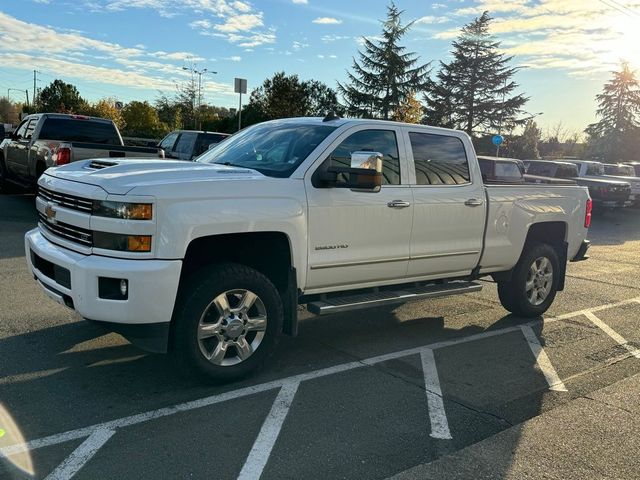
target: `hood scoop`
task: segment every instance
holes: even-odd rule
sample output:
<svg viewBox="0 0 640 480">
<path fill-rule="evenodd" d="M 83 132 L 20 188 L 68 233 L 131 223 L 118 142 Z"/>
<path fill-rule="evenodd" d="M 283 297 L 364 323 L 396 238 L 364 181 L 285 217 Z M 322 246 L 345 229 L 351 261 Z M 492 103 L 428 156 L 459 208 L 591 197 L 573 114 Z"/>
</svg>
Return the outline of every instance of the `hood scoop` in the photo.
<svg viewBox="0 0 640 480">
<path fill-rule="evenodd" d="M 86 168 L 98 170 L 118 165 L 118 163 L 101 160 L 93 160 L 88 164 Z"/>
</svg>

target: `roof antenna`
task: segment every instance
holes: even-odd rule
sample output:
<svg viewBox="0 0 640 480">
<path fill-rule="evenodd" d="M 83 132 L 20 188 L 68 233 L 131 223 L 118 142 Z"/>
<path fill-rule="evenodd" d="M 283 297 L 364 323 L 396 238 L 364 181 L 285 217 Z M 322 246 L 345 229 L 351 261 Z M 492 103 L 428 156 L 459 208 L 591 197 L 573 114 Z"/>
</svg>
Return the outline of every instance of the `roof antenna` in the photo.
<svg viewBox="0 0 640 480">
<path fill-rule="evenodd" d="M 340 119 L 342 117 L 340 117 L 335 113 L 336 112 L 332 110 L 330 111 L 329 111 L 325 117 L 324 116 L 323 122 L 327 122 Z"/>
</svg>

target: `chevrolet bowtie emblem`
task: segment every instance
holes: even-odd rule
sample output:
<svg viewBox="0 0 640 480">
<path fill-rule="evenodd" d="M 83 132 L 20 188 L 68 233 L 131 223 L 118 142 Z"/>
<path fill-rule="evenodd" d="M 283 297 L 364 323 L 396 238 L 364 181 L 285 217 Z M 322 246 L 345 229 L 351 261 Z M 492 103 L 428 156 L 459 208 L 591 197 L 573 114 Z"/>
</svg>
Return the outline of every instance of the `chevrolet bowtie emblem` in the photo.
<svg viewBox="0 0 640 480">
<path fill-rule="evenodd" d="M 55 220 L 56 215 L 56 211 L 51 203 L 48 203 L 45 208 L 45 214 L 48 220 L 52 223 L 56 223 L 56 218 Z"/>
</svg>

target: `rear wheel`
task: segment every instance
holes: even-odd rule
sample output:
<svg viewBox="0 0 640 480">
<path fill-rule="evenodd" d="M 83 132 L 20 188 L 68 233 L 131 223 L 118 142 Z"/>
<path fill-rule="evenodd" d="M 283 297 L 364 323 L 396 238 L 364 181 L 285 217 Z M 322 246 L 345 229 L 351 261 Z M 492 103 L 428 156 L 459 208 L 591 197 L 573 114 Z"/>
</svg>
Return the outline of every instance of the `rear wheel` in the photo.
<svg viewBox="0 0 640 480">
<path fill-rule="evenodd" d="M 176 312 L 174 331 L 174 352 L 182 365 L 189 373 L 198 373 L 214 379 L 226 381 L 243 377 L 264 365 L 266 359 L 275 348 L 279 333 L 282 329 L 283 313 L 282 301 L 276 288 L 269 279 L 254 269 L 236 264 L 222 264 L 205 269 L 188 280 Z"/>
<path fill-rule="evenodd" d="M 542 243 L 530 246 L 520 259 L 512 274 L 511 280 L 498 283 L 498 294 L 503 307 L 514 314 L 525 317 L 536 317 L 546 312 L 553 302 L 557 292 L 560 271 L 558 254 L 551 245 Z"/>
</svg>

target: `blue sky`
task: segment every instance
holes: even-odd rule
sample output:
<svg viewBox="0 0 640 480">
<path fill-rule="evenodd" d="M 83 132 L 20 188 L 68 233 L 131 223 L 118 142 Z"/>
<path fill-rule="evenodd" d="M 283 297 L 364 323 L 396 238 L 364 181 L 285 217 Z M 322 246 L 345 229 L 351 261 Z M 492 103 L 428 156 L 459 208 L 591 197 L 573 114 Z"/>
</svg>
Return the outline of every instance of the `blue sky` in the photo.
<svg viewBox="0 0 640 480">
<path fill-rule="evenodd" d="M 110 96 L 122 101 L 155 99 L 160 91 L 171 94 L 177 82 L 185 81 L 189 74 L 181 68 L 193 64 L 219 73 L 204 75 L 206 102 L 231 107 L 238 105 L 232 88 L 234 76 L 247 78 L 250 90 L 278 70 L 297 74 L 303 79 L 318 79 L 335 88 L 336 80 L 343 80 L 363 36 L 374 37 L 380 33 L 379 20 L 385 17 L 387 0 L 68 0 L 0 0 L 0 96 L 10 88 L 33 90 L 33 68 L 38 70 L 38 88 L 58 77 L 76 85 L 85 98 L 92 100 Z M 581 130 L 594 119 L 595 96 L 619 60 L 628 58 L 634 68 L 640 67 L 640 0 L 455 0 L 451 1 L 397 0 L 406 21 L 417 21 L 404 43 L 425 62 L 447 59 L 450 46 L 460 27 L 487 9 L 495 18 L 493 30 L 506 53 L 515 55 L 514 65 L 527 66 L 516 75 L 522 90 L 532 98 L 525 108 L 531 113 L 544 112 L 537 120 L 546 129 L 561 121 L 568 130 Z M 20 98 L 20 92 L 10 91 L 11 98 Z"/>
</svg>

